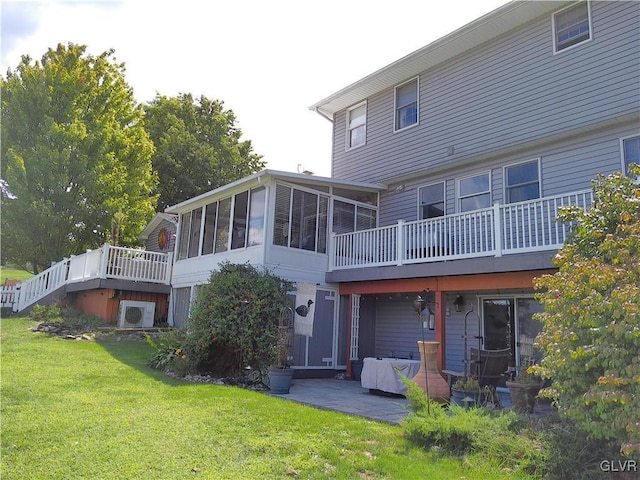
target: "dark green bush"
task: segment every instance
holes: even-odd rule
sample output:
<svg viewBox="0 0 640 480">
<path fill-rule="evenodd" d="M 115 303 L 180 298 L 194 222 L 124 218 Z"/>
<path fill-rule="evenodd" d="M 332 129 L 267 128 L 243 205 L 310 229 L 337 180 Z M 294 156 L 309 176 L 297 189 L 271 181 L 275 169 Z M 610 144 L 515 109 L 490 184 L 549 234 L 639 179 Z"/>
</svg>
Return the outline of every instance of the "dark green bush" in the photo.
<svg viewBox="0 0 640 480">
<path fill-rule="evenodd" d="M 185 345 L 185 353 L 191 360 L 191 364 L 201 373 L 208 373 L 219 376 L 242 376 L 250 370 L 264 371 L 274 360 L 278 321 L 282 311 L 287 303 L 287 293 L 291 288 L 291 284 L 267 271 L 260 271 L 249 264 L 233 264 L 225 261 L 219 265 L 219 271 L 213 272 L 209 283 L 201 286 L 198 291 L 197 298 L 187 323 L 188 334 Z"/>
</svg>

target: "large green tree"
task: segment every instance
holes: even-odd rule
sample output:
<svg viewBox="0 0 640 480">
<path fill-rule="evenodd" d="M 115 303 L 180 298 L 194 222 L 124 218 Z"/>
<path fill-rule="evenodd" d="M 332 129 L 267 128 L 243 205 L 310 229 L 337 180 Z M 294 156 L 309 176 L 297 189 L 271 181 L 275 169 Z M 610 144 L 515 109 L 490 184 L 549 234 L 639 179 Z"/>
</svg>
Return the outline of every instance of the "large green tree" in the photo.
<svg viewBox="0 0 640 480">
<path fill-rule="evenodd" d="M 264 168 L 265 164 L 261 156 L 254 153 L 250 141 L 241 141 L 242 132 L 236 125 L 236 119 L 233 111 L 224 109 L 223 102 L 209 99 L 203 96 L 196 100 L 189 94 L 181 94 L 177 97 L 169 97 L 158 95 L 150 104 L 145 106 L 146 120 L 146 128 L 157 149 L 152 160 L 159 179 L 158 189 L 159 197 L 158 206 L 160 210 L 236 180 Z"/>
<path fill-rule="evenodd" d="M 2 100 L 1 152 L 2 156 L 2 238 L 3 258 L 23 265 L 30 263 L 35 272 L 68 255 L 82 253 L 88 248 L 95 248 L 110 239 L 117 222 L 119 240 L 123 244 L 134 244 L 139 233 L 154 213 L 157 199 L 154 195 L 157 179 L 153 173 L 151 159 L 154 147 L 143 125 L 144 112 L 134 99 L 132 90 L 125 81 L 123 64 L 116 64 L 112 49 L 95 57 L 86 53 L 86 47 L 69 43 L 47 51 L 39 63 L 24 55 L 15 71 L 8 71 L 1 88 Z"/>
<path fill-rule="evenodd" d="M 543 291 L 537 295 L 546 309 L 536 317 L 544 323 L 536 342 L 546 352 L 538 372 L 554 380 L 549 392 L 556 397 L 561 412 L 578 422 L 594 439 L 617 442 L 625 453 L 640 452 L 640 185 L 632 178 L 616 173 L 607 177 L 599 176 L 594 182 L 594 204 L 587 212 L 575 207 L 565 209 L 560 218 L 575 225 L 572 235 L 554 259 L 559 272 L 538 278 L 536 286 Z M 634 165 L 629 169 L 633 177 L 640 175 L 640 168 Z"/>
</svg>

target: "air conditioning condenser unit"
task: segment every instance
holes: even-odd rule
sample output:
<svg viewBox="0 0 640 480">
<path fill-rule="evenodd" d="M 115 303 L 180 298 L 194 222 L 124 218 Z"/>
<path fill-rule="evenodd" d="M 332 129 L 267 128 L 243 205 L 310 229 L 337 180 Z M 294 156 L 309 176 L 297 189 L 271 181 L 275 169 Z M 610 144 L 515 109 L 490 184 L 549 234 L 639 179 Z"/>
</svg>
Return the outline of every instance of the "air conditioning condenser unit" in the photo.
<svg viewBox="0 0 640 480">
<path fill-rule="evenodd" d="M 153 327 L 155 311 L 155 302 L 150 302 L 124 300 L 120 302 L 119 311 L 119 318 L 118 325 L 122 328 L 142 328 Z"/>
</svg>

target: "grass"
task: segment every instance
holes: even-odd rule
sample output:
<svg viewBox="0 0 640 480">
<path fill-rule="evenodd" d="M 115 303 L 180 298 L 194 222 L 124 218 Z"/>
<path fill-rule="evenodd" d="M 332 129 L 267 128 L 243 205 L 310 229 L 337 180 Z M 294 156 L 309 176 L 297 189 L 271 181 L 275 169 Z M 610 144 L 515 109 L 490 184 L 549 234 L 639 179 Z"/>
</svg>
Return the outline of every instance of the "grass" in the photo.
<svg viewBox="0 0 640 480">
<path fill-rule="evenodd" d="M 515 478 L 507 471 L 502 471 L 492 459 L 445 457 L 416 447 L 404 438 L 400 427 L 317 409 L 260 393 L 234 387 L 187 383 L 172 379 L 144 365 L 151 351 L 145 342 L 108 338 L 98 341 L 74 341 L 33 333 L 27 328 L 36 324 L 24 317 L 2 319 L 1 379 L 2 451 L 0 477 L 15 479 L 170 479 L 177 478 L 272 479 L 285 478 L 318 479 Z"/>
<path fill-rule="evenodd" d="M 27 271 L 14 268 L 10 267 L 2 266 L 0 269 L 0 284 L 3 284 L 6 279 L 23 281 L 33 276 L 33 273 Z"/>
</svg>

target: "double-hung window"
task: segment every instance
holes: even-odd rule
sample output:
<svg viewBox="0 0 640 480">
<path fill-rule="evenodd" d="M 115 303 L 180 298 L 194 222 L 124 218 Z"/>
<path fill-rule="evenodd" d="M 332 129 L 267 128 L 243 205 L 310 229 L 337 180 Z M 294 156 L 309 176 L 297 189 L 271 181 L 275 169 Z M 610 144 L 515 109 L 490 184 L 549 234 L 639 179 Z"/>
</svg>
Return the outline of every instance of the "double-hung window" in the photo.
<svg viewBox="0 0 640 480">
<path fill-rule="evenodd" d="M 539 164 L 538 159 L 505 167 L 505 203 L 512 203 L 540 198 Z"/>
<path fill-rule="evenodd" d="M 347 149 L 353 148 L 362 145 L 366 143 L 366 103 L 362 103 L 347 110 Z"/>
<path fill-rule="evenodd" d="M 419 188 L 419 215 L 420 219 L 425 219 L 444 216 L 445 212 L 445 203 L 444 182 L 440 182 L 438 183 Z"/>
<path fill-rule="evenodd" d="M 491 207 L 490 172 L 484 173 L 469 177 L 458 179 L 458 211 L 462 212 Z"/>
<path fill-rule="evenodd" d="M 590 7 L 587 1 L 583 1 L 568 7 L 558 12 L 553 15 L 554 49 L 556 53 L 573 46 L 591 39 Z"/>
<path fill-rule="evenodd" d="M 418 77 L 395 88 L 395 126 L 394 130 L 400 130 L 418 123 Z"/>
<path fill-rule="evenodd" d="M 623 166 L 625 174 L 628 174 L 628 168 L 632 162 L 640 166 L 640 135 L 637 136 L 625 138 L 621 140 L 622 146 Z"/>
</svg>

